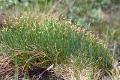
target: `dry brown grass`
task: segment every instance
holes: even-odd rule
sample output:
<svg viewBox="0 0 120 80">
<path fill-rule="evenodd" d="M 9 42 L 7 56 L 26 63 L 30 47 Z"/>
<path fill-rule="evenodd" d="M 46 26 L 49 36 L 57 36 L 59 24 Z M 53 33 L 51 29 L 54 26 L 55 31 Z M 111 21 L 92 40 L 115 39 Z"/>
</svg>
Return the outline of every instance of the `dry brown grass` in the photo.
<svg viewBox="0 0 120 80">
<path fill-rule="evenodd" d="M 14 74 L 14 69 L 13 71 L 14 67 L 11 63 L 10 58 L 6 55 L 0 55 L 0 79 L 4 79 L 3 78 L 5 79 L 6 78 L 6 80 L 9 80 L 7 78 L 8 78 L 8 76 L 10 80 L 10 75 L 11 76 L 15 75 Z"/>
</svg>

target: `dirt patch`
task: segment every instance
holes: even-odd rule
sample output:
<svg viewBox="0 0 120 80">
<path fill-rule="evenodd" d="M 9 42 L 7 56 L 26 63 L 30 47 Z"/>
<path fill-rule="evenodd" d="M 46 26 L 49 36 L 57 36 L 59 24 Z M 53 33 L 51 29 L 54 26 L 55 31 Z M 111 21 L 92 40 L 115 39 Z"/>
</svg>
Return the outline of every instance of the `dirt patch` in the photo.
<svg viewBox="0 0 120 80">
<path fill-rule="evenodd" d="M 29 68 L 27 72 L 25 72 L 26 73 L 29 73 L 27 75 L 30 80 L 66 80 L 64 79 L 60 76 L 55 73 L 53 69 L 48 70 L 45 68 L 40 67 L 36 66 L 31 66 L 31 68 Z M 15 65 L 12 64 L 9 57 L 6 55 L 0 55 L 0 80 L 11 80 L 15 79 Z M 18 80 L 24 80 L 24 76 L 25 78 L 24 74 L 24 71 L 23 71 L 19 68 Z"/>
<path fill-rule="evenodd" d="M 45 68 L 38 67 L 36 66 L 32 66 L 31 69 L 28 70 L 28 72 L 30 80 L 64 80 L 62 77 L 55 74 L 54 70 L 50 69 L 49 71 Z"/>
</svg>

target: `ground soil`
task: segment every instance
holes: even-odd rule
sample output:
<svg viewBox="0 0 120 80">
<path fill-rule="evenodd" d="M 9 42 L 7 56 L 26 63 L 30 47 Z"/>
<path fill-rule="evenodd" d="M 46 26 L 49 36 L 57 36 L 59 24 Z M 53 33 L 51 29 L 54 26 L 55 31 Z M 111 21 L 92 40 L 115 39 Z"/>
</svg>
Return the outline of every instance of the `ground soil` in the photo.
<svg viewBox="0 0 120 80">
<path fill-rule="evenodd" d="M 39 67 L 37 66 L 33 66 L 29 69 L 28 69 L 27 73 L 28 72 L 29 79 L 32 80 L 65 80 L 63 78 L 58 75 L 55 74 L 54 70 L 51 70 L 47 71 L 46 68 Z M 11 63 L 10 58 L 6 55 L 0 55 L 0 80 L 9 80 L 14 79 L 15 75 L 15 68 L 13 64 Z M 18 80 L 23 80 L 24 76 L 24 73 L 20 71 L 22 70 L 19 69 L 19 73 L 20 72 L 18 76 Z"/>
</svg>

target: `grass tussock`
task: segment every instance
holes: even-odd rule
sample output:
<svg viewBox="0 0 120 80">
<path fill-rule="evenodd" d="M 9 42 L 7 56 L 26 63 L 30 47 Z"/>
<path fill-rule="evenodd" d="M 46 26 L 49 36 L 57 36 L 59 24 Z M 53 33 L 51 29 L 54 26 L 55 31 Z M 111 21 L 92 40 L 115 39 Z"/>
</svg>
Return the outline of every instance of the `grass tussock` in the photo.
<svg viewBox="0 0 120 80">
<path fill-rule="evenodd" d="M 44 17 L 44 21 L 41 22 L 42 18 L 38 17 L 22 16 L 20 18 L 16 19 L 15 23 L 11 25 L 10 25 L 6 28 L 1 29 L 0 36 L 0 44 L 2 45 L 0 48 L 0 52 L 5 53 L 10 56 L 11 59 L 14 64 L 17 64 L 17 66 L 22 65 L 22 66 L 25 70 L 27 68 L 32 64 L 38 64 L 43 67 L 47 67 L 48 65 L 55 64 L 55 65 L 59 64 L 68 63 L 72 62 L 72 60 L 75 62 L 74 65 L 80 68 L 91 67 L 101 69 L 110 69 L 111 67 L 111 60 L 109 52 L 104 42 L 96 38 L 95 37 L 94 35 L 87 31 L 83 29 L 78 28 L 75 26 L 65 21 L 66 22 L 60 22 L 59 20 L 51 19 L 53 18 Z"/>
</svg>

